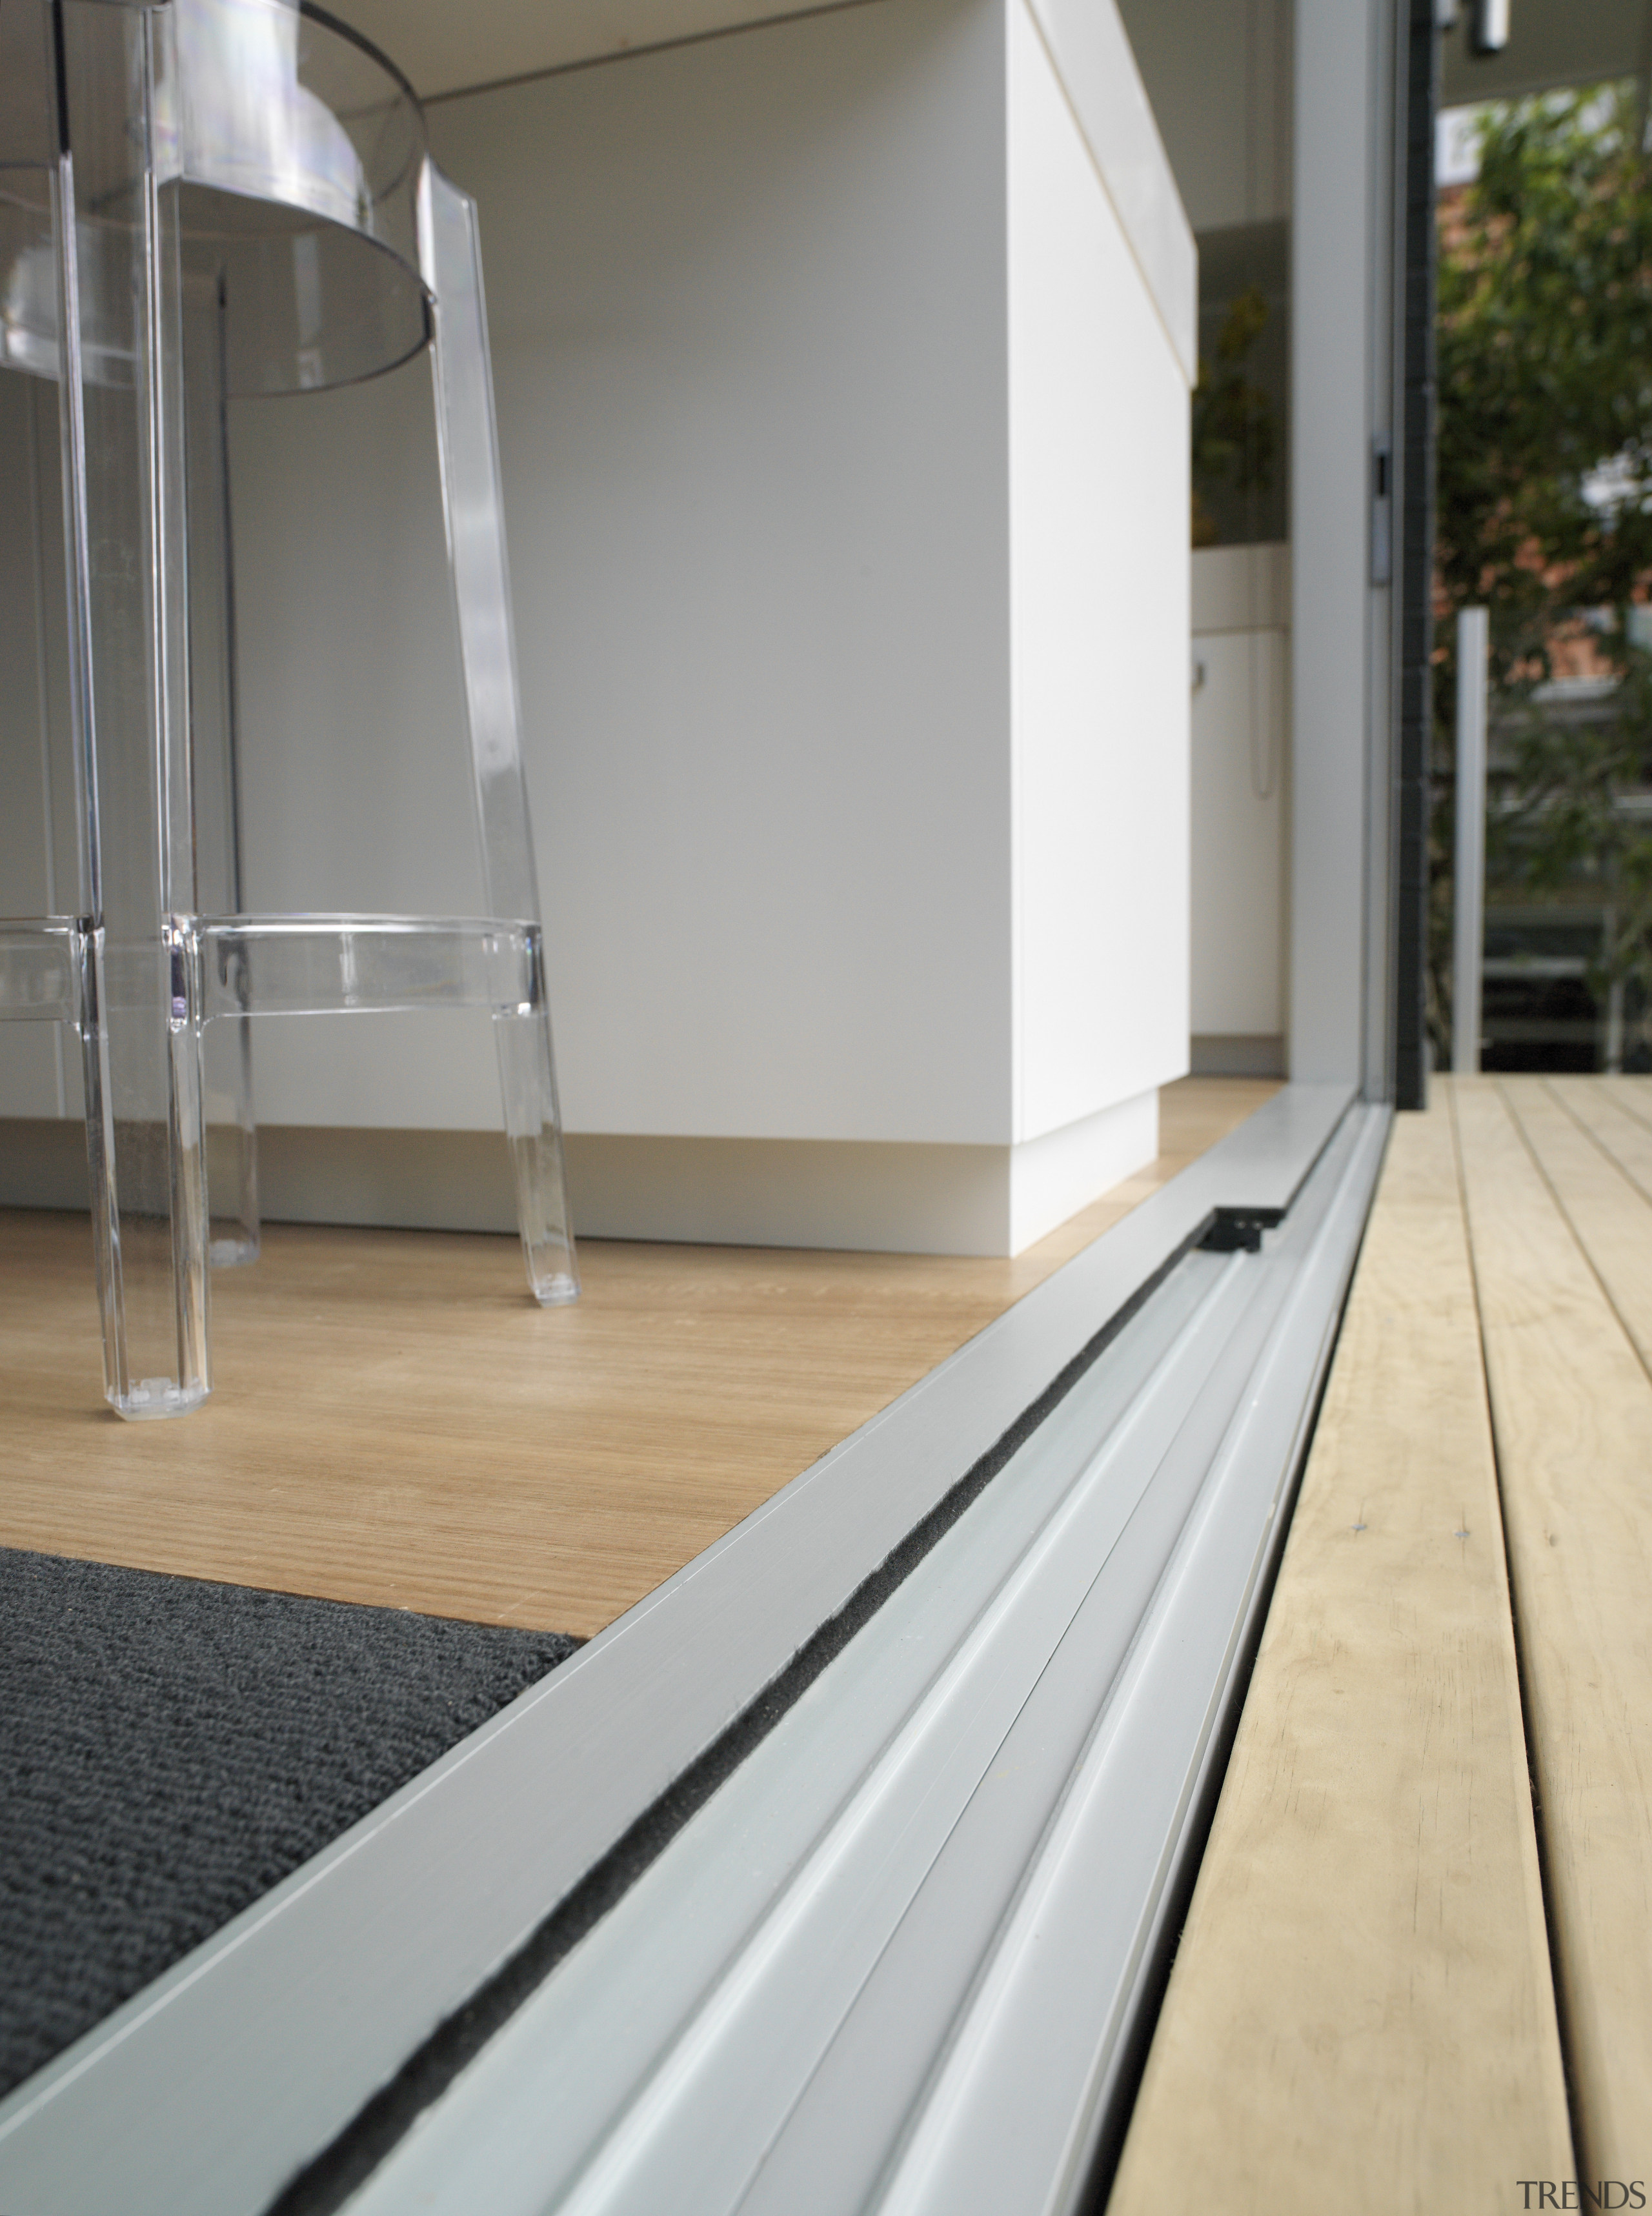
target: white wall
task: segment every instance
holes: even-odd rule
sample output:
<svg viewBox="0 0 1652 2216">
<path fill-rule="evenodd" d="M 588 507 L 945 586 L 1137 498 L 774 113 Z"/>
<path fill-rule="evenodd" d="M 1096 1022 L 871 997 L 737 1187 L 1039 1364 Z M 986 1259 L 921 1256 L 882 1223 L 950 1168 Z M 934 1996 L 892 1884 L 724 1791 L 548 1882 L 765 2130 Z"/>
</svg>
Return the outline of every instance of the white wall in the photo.
<svg viewBox="0 0 1652 2216">
<path fill-rule="evenodd" d="M 1008 11 L 1010 407 L 1016 970 L 1016 1139 L 1032 1139 L 1184 1073 L 1187 1043 L 1187 381 L 1084 141 L 1034 18 L 1018 0 Z"/>
<path fill-rule="evenodd" d="M 1003 1143 L 1010 1134 L 1003 147 L 1001 33 L 995 7 L 907 0 L 800 22 L 446 103 L 432 119 L 438 156 L 479 202 L 492 323 L 533 802 L 540 836 L 567 1120 L 580 1130 Z"/>
<path fill-rule="evenodd" d="M 63 736 L 67 637 L 61 623 L 62 547 L 55 476 L 58 466 L 56 409 L 52 388 L 18 372 L 0 372 L 0 914 L 28 916 L 75 913 L 79 899 L 74 808 L 65 748 L 52 743 L 54 722 Z M 50 1025 L 12 1022 L 0 1026 L 0 1117 L 54 1115 L 81 1105 L 77 1048 Z"/>
</svg>

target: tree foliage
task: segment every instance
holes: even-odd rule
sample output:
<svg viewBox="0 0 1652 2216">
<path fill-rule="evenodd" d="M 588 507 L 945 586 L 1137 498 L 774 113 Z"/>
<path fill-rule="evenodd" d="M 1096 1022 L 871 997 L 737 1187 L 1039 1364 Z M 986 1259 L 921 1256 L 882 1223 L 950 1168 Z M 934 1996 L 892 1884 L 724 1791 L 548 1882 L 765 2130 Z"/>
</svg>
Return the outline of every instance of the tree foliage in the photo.
<svg viewBox="0 0 1652 2216">
<path fill-rule="evenodd" d="M 1445 595 L 1452 606 L 1490 605 L 1501 656 L 1536 655 L 1546 674 L 1546 638 L 1560 607 L 1623 607 L 1640 594 L 1652 569 L 1652 199 L 1632 87 L 1525 100 L 1489 113 L 1480 123 L 1480 169 L 1440 257 L 1439 339 L 1439 424 L 1437 559 Z"/>
<path fill-rule="evenodd" d="M 1613 912 L 1594 982 L 1652 982 L 1652 825 L 1626 801 L 1652 783 L 1652 658 L 1639 643 L 1631 609 L 1652 597 L 1652 185 L 1635 87 L 1596 87 L 1489 109 L 1479 125 L 1479 175 L 1458 204 L 1444 209 L 1439 276 L 1437 610 L 1443 618 L 1474 603 L 1490 608 L 1494 680 L 1516 734 L 1503 773 L 1504 807 L 1494 819 L 1492 863 L 1539 897 L 1584 898 Z M 1582 637 L 1618 686 L 1605 723 L 1567 724 L 1532 698 L 1553 671 L 1559 643 Z M 1449 883 L 1435 903 L 1436 1043 L 1445 1044 Z M 1441 623 L 1436 711 L 1444 734 L 1452 724 L 1454 625 Z M 1448 877 L 1449 806 L 1436 822 L 1436 869 Z"/>
</svg>

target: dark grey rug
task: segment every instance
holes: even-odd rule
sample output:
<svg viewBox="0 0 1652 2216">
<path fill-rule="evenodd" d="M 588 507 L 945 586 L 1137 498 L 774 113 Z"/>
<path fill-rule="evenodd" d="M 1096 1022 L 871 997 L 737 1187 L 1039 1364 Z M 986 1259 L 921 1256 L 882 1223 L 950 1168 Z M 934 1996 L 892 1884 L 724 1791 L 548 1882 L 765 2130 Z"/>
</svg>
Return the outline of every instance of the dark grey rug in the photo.
<svg viewBox="0 0 1652 2216">
<path fill-rule="evenodd" d="M 580 1642 L 563 1634 L 490 1627 L 220 1585 L 0 1548 L 0 2096 L 16 2084 L 569 1655 Z"/>
</svg>

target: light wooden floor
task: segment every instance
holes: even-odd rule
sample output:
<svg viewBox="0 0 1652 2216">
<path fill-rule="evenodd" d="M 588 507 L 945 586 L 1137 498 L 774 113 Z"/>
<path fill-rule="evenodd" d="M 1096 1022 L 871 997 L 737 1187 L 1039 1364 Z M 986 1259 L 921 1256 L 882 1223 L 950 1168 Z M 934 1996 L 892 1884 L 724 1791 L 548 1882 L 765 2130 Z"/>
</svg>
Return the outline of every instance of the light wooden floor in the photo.
<svg viewBox="0 0 1652 2216">
<path fill-rule="evenodd" d="M 1647 2181 L 1652 2168 L 1652 1080 L 1438 1080 L 1428 1115 L 1398 1118 L 1248 1696 L 1113 2194 L 1109 2216 L 1168 2208 L 1242 2212 L 1508 2210 L 1522 2206 L 1520 2180 Z M 1575 2190 L 1547 2205 L 1595 2206 Z"/>
<path fill-rule="evenodd" d="M 1267 1080 L 1187 1080 L 1163 1093 L 1159 1160 L 1014 1261 L 591 1242 L 581 1248 L 585 1296 L 572 1308 L 539 1312 L 525 1297 L 514 1239 L 271 1226 L 259 1265 L 214 1277 L 214 1394 L 202 1410 L 170 1424 L 124 1425 L 102 1405 L 89 1232 L 83 1217 L 0 1213 L 0 1543 L 323 1596 L 587 1634 L 612 1620 L 916 1380 L 1249 1113 L 1278 1087 Z"/>
</svg>

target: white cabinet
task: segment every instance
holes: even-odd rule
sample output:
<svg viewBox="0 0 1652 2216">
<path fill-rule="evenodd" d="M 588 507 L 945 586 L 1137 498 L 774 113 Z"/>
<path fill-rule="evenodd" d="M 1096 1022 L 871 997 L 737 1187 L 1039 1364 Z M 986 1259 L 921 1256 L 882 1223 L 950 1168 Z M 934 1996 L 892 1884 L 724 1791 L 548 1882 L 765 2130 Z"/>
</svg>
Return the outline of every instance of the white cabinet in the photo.
<svg viewBox="0 0 1652 2216">
<path fill-rule="evenodd" d="M 1212 1074 L 1284 1074 L 1286 1019 L 1286 894 L 1290 756 L 1288 553 L 1280 546 L 1204 551 L 1194 555 L 1192 718 L 1192 1025 L 1193 1067 Z"/>
</svg>

